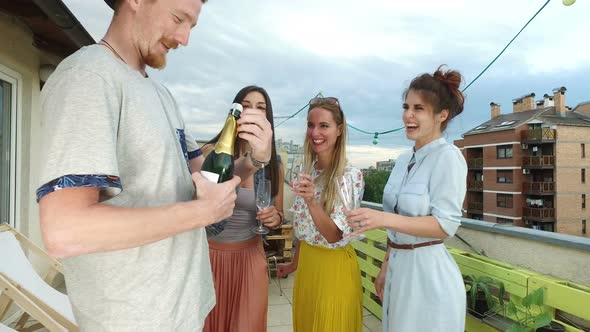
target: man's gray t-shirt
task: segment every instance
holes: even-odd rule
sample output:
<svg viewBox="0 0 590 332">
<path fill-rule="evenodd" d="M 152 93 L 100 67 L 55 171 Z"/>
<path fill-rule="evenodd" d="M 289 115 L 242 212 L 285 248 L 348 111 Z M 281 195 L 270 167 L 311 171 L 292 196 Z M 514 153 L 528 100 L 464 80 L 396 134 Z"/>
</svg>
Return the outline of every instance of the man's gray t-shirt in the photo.
<svg viewBox="0 0 590 332">
<path fill-rule="evenodd" d="M 47 82 L 41 95 L 43 141 L 38 199 L 56 190 L 71 187 L 101 187 L 100 201 L 104 204 L 121 207 L 154 207 L 192 200 L 194 192 L 188 160 L 201 154 L 197 144 L 185 131 L 184 123 L 172 96 L 164 86 L 130 68 L 103 46 L 94 45 L 83 48 L 62 62 Z M 206 316 L 215 304 L 215 299 L 205 231 L 201 228 L 140 247 L 103 253 L 88 254 L 63 260 L 67 287 L 77 321 L 83 331 L 200 331 Z"/>
</svg>

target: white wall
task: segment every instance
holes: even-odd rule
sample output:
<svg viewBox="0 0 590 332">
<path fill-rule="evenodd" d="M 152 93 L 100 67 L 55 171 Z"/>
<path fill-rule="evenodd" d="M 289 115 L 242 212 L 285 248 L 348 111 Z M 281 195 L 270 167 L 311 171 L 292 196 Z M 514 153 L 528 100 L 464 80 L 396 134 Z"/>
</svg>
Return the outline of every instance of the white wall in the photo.
<svg viewBox="0 0 590 332">
<path fill-rule="evenodd" d="M 33 36 L 31 30 L 16 18 L 0 12 L 0 64 L 18 76 L 17 107 L 17 139 L 16 143 L 17 155 L 17 165 L 16 186 L 17 192 L 15 218 L 17 229 L 36 243 L 42 246 L 39 223 L 38 208 L 35 198 L 35 192 L 38 186 L 39 155 L 40 141 L 39 133 L 40 123 L 40 114 L 39 97 L 40 93 L 39 68 L 41 64 L 56 64 L 60 59 L 45 53 L 33 46 Z"/>
</svg>

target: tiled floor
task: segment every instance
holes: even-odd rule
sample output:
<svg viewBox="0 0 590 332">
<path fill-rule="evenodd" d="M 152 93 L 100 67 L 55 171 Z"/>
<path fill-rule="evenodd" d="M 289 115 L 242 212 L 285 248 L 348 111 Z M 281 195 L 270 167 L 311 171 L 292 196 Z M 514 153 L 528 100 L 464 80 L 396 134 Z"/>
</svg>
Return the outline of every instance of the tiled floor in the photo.
<svg viewBox="0 0 590 332">
<path fill-rule="evenodd" d="M 293 332 L 292 311 L 292 294 L 294 283 L 294 276 L 292 275 L 285 279 L 273 279 L 269 286 L 269 305 L 267 327 L 268 325 L 268 332 Z M 363 332 L 381 332 L 381 321 L 363 307 Z M 41 332 L 47 332 L 46 328 L 38 331 Z M 29 325 L 34 324 L 33 320 L 30 320 Z"/>
<path fill-rule="evenodd" d="M 267 324 L 268 328 L 268 332 L 292 332 L 292 295 L 294 280 L 294 276 L 292 275 L 285 279 L 273 279 L 269 287 L 269 303 L 268 320 Z M 367 310 L 363 308 L 363 332 L 382 332 L 381 321 Z M 279 288 L 279 281 L 281 286 L 282 294 Z"/>
</svg>

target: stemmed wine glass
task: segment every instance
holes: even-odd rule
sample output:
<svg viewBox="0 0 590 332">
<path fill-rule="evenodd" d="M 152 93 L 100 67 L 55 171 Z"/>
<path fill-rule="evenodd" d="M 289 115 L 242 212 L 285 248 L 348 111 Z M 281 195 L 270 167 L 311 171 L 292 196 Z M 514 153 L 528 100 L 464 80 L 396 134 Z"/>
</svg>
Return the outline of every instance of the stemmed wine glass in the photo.
<svg viewBox="0 0 590 332">
<path fill-rule="evenodd" d="M 269 207 L 271 204 L 271 181 L 263 178 L 258 183 L 255 194 L 256 198 L 256 205 L 259 211 Z M 252 232 L 263 235 L 269 233 L 269 229 L 262 225 L 262 221 L 257 219 L 258 226 L 252 227 Z"/>
<path fill-rule="evenodd" d="M 352 174 L 345 174 L 336 178 L 335 185 L 336 190 L 345 210 L 348 211 L 360 208 L 360 197 L 355 194 L 354 180 Z M 363 235 L 359 235 L 351 239 L 354 240 L 359 240 L 365 237 Z"/>
<path fill-rule="evenodd" d="M 289 176 L 289 185 L 294 189 L 296 189 L 298 182 L 300 179 L 300 174 L 303 173 L 304 167 L 304 161 L 301 159 L 297 159 L 299 160 L 294 161 L 291 168 Z M 297 213 L 299 211 L 294 210 L 293 205 L 287 210 L 293 213 Z"/>
</svg>

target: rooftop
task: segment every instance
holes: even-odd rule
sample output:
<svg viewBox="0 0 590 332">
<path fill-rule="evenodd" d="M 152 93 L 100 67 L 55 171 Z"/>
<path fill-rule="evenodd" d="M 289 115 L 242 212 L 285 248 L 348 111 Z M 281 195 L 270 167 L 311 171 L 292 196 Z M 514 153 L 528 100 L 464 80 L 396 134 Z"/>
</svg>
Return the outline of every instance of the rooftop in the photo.
<svg viewBox="0 0 590 332">
<path fill-rule="evenodd" d="M 566 111 L 563 116 L 557 112 L 554 106 L 525 111 L 503 114 L 493 118 L 479 125 L 463 134 L 463 136 L 475 135 L 484 133 L 495 132 L 514 129 L 533 120 L 538 120 L 544 123 L 552 125 L 581 126 L 590 127 L 590 115 L 576 111 L 577 107 L 572 111 Z"/>
</svg>

